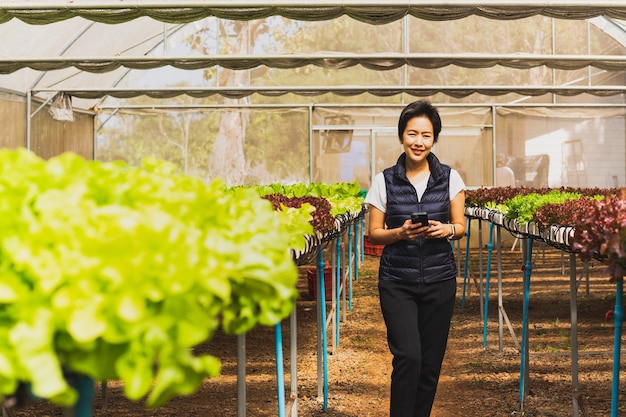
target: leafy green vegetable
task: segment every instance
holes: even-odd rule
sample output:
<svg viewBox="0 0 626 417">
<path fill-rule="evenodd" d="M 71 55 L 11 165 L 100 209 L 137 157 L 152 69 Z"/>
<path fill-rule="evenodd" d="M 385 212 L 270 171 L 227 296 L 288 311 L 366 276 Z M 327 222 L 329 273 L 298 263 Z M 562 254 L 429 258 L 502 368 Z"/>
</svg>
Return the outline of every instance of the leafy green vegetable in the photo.
<svg viewBox="0 0 626 417">
<path fill-rule="evenodd" d="M 504 187 L 490 189 L 484 188 L 468 192 L 466 207 L 484 207 L 503 212 L 506 219 L 515 219 L 520 223 L 534 222 L 541 230 L 553 225 L 571 227 L 575 228 L 573 236 L 569 241 L 569 249 L 580 254 L 583 260 L 595 258 L 607 265 L 607 271 L 612 282 L 621 282 L 626 272 L 626 195 L 619 189 L 582 188 L 578 189 L 537 189 Z M 546 241 L 559 247 L 563 245 L 563 241 L 553 242 L 548 238 Z"/>
<path fill-rule="evenodd" d="M 359 183 L 355 181 L 348 183 L 344 182 L 340 183 L 327 184 L 323 183 L 314 183 L 304 184 L 300 183 L 291 185 L 275 184 L 257 186 L 256 189 L 261 196 L 276 194 L 281 194 L 286 197 L 319 197 L 327 199 L 331 205 L 330 214 L 335 217 L 345 214 L 355 216 L 361 213 L 363 208 L 364 198 L 361 194 Z"/>
<path fill-rule="evenodd" d="M 572 199 L 580 198 L 581 194 L 572 192 L 563 192 L 559 190 L 552 190 L 543 194 L 533 193 L 516 196 L 502 203 L 507 207 L 505 214 L 506 219 L 516 219 L 521 223 L 527 223 L 533 221 L 533 213 L 542 206 L 549 203 L 556 204 Z"/>
<path fill-rule="evenodd" d="M 304 247 L 304 234 L 310 231 L 310 212 L 278 214 L 254 189 L 227 189 L 219 179 L 209 184 L 176 173 L 173 165 L 148 157 L 138 169 L 119 163 L 86 161 L 71 152 L 46 161 L 25 150 L 0 150 L 0 397 L 15 392 L 20 381 L 31 384 L 34 395 L 68 406 L 76 400 L 76 394 L 65 380 L 63 372 L 77 372 L 99 380 L 119 378 L 124 381 L 125 393 L 132 400 L 148 395 L 148 405 L 161 405 L 174 395 L 193 393 L 204 377 L 219 374 L 219 360 L 209 355 L 194 357 L 192 347 L 210 338 L 220 325 L 229 333 L 243 333 L 258 324 L 272 325 L 289 315 L 296 299 L 297 270 L 289 250 Z"/>
</svg>

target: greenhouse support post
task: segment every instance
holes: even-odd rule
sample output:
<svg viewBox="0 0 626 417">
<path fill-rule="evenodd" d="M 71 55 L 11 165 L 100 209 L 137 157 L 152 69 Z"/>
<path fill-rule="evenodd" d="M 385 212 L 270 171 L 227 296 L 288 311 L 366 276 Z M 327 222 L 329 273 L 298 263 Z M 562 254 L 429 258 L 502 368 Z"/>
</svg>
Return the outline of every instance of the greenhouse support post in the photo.
<svg viewBox="0 0 626 417">
<path fill-rule="evenodd" d="M 326 325 L 326 311 L 325 294 L 324 271 L 325 263 L 323 259 L 323 250 L 318 251 L 317 274 L 317 324 L 317 346 L 318 358 L 317 362 L 318 370 L 318 396 L 323 396 L 323 410 L 327 410 L 328 406 L 328 365 L 327 348 Z"/>
<path fill-rule="evenodd" d="M 481 316 L 481 319 L 484 319 L 484 302 L 483 298 L 484 296 L 483 273 L 483 232 L 482 234 L 483 226 L 483 220 L 479 218 L 478 221 L 478 249 L 479 257 L 478 255 L 479 267 L 479 285 L 478 289 L 479 293 L 479 308 Z"/>
<path fill-rule="evenodd" d="M 246 351 L 246 333 L 237 335 L 237 417 L 246 417 L 246 362 L 247 358 Z"/>
<path fill-rule="evenodd" d="M 107 384 L 107 380 L 103 380 L 102 382 L 101 380 L 101 387 L 102 405 L 102 409 L 106 409 L 108 406 L 108 395 Z"/>
<path fill-rule="evenodd" d="M 363 215 L 360 219 L 360 227 L 362 232 L 361 232 L 359 236 L 360 238 L 360 253 L 361 257 L 360 259 L 361 263 L 364 263 L 365 256 L 364 253 L 364 248 L 365 242 L 364 244 L 365 228 L 365 219 Z"/>
<path fill-rule="evenodd" d="M 360 257 L 361 249 L 360 244 L 362 237 L 362 233 L 359 233 L 361 229 L 359 228 L 361 218 L 358 218 L 354 225 L 353 224 L 354 230 L 354 259 L 355 257 L 354 266 L 355 264 L 354 271 L 354 280 L 358 282 L 359 276 L 359 269 Z M 351 296 L 349 300 L 352 300 Z M 352 307 L 349 308 L 352 309 Z"/>
<path fill-rule="evenodd" d="M 499 351 L 502 352 L 503 350 L 503 345 L 504 333 L 503 328 L 504 324 L 503 309 L 502 284 L 502 261 L 501 254 L 502 256 L 501 247 L 501 227 L 498 225 L 496 228 L 496 249 L 497 268 L 498 290 L 498 322 L 499 344 Z"/>
<path fill-rule="evenodd" d="M 63 417 L 91 417 L 93 414 L 92 410 L 93 406 L 94 388 L 94 381 L 91 377 L 73 373 L 67 376 L 68 383 L 78 392 L 78 398 L 76 403 L 73 407 L 65 408 L 63 411 Z"/>
<path fill-rule="evenodd" d="M 522 330 L 521 356 L 520 363 L 520 387 L 519 398 L 522 413 L 524 410 L 524 398 L 527 389 L 528 369 L 528 355 L 529 351 L 528 344 L 528 316 L 530 287 L 530 279 L 532 267 L 532 256 L 533 238 L 527 238 L 527 249 L 525 255 L 526 261 L 524 271 L 523 307 Z"/>
<path fill-rule="evenodd" d="M 349 226 L 348 231 L 348 255 L 347 259 L 346 266 L 348 270 L 347 278 L 348 284 L 348 309 L 352 312 L 352 282 L 353 268 L 352 270 L 353 262 L 353 245 L 354 243 L 353 228 Z M 345 309 L 344 312 L 345 315 Z"/>
<path fill-rule="evenodd" d="M 616 283 L 616 301 L 614 311 L 614 351 L 613 374 L 612 390 L 611 409 L 611 417 L 618 417 L 619 378 L 620 370 L 621 331 L 623 323 L 623 278 Z"/>
<path fill-rule="evenodd" d="M 461 271 L 461 256 L 460 258 L 461 250 L 461 241 L 460 239 L 453 241 L 453 249 L 455 252 L 456 259 L 457 263 L 457 275 L 458 277 L 458 272 Z"/>
<path fill-rule="evenodd" d="M 290 319 L 290 376 L 291 374 L 290 383 L 290 396 L 292 400 L 292 407 L 290 415 L 292 417 L 297 417 L 298 399 L 298 389 L 297 366 L 297 304 L 294 303 L 294 305 Z"/>
<path fill-rule="evenodd" d="M 579 381 L 578 376 L 578 363 L 579 359 L 578 350 L 578 334 L 577 330 L 578 326 L 577 311 L 577 282 L 576 259 L 575 253 L 570 253 L 570 260 L 569 264 L 570 274 L 570 318 L 571 328 L 570 332 L 571 348 L 571 357 L 572 395 L 572 416 L 578 416 Z"/>
<path fill-rule="evenodd" d="M 509 319 L 503 304 L 502 271 L 502 250 L 501 227 L 497 226 L 496 232 L 497 262 L 498 286 L 498 315 L 499 337 L 499 351 L 502 352 L 504 347 L 504 323 L 507 327 L 515 345 L 515 347 L 519 352 L 521 349 L 517 337 Z"/>
<path fill-rule="evenodd" d="M 277 383 L 278 405 L 278 417 L 285 417 L 285 397 L 284 376 L 283 361 L 282 338 L 282 332 L 281 323 L 279 322 L 274 326 L 275 334 L 275 345 L 276 369 Z"/>
<path fill-rule="evenodd" d="M 461 308 L 464 308 L 465 304 L 465 297 L 466 293 L 467 279 L 469 264 L 470 245 L 471 229 L 470 230 L 471 224 L 471 217 L 466 217 L 466 248 L 465 255 L 464 274 L 462 294 Z"/>
<path fill-rule="evenodd" d="M 341 273 L 342 267 L 342 238 L 340 233 L 336 240 L 336 249 L 335 276 L 333 292 L 333 301 L 335 310 L 334 329 L 333 350 L 340 345 L 340 322 L 341 304 L 340 300 L 342 291 L 342 280 L 343 278 Z"/>
<path fill-rule="evenodd" d="M 493 230 L 494 224 L 490 222 L 489 230 L 488 251 L 488 255 L 486 277 L 484 303 L 483 326 L 483 346 L 486 350 L 487 344 L 487 335 L 488 313 L 489 288 L 490 284 L 491 270 L 491 266 L 493 247 Z"/>
</svg>

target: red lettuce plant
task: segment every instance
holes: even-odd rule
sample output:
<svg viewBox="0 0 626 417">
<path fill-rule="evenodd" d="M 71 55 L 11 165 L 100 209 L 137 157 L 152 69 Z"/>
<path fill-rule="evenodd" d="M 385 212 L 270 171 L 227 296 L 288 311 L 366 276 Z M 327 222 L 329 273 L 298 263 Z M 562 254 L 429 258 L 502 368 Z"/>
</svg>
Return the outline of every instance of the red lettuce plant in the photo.
<svg viewBox="0 0 626 417">
<path fill-rule="evenodd" d="M 571 213 L 573 222 L 576 226 L 574 236 L 571 244 L 573 249 L 588 259 L 593 257 L 600 260 L 608 266 L 608 272 L 612 282 L 621 281 L 626 271 L 626 199 L 615 197 L 606 197 L 605 199 L 588 205 L 584 209 L 577 209 Z"/>
<path fill-rule="evenodd" d="M 281 205 L 288 207 L 298 208 L 307 203 L 316 208 L 315 211 L 311 213 L 312 218 L 310 222 L 315 231 L 325 234 L 336 230 L 336 225 L 334 216 L 331 213 L 331 205 L 327 198 L 310 196 L 294 197 L 289 197 L 282 194 L 269 194 L 262 196 L 272 203 L 274 210 L 280 210 Z"/>
<path fill-rule="evenodd" d="M 542 229 L 550 225 L 571 226 L 575 225 L 575 219 L 583 217 L 595 207 L 597 199 L 582 196 L 579 198 L 567 200 L 561 203 L 548 203 L 541 206 L 532 215 L 533 221 Z"/>
</svg>

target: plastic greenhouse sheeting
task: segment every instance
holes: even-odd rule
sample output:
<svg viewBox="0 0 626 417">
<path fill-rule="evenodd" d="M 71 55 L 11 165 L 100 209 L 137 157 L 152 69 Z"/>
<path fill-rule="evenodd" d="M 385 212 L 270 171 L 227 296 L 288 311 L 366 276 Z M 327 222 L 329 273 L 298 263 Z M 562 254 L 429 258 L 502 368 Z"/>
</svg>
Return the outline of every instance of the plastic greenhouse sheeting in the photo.
<svg viewBox="0 0 626 417">
<path fill-rule="evenodd" d="M 95 1 L 91 0 L 53 1 L 0 1 L 0 38 L 9 41 L 0 43 L 0 88 L 24 93 L 29 91 L 50 98 L 58 91 L 71 92 L 73 96 L 91 101 L 74 103 L 76 108 L 90 108 L 107 95 L 119 98 L 127 98 L 145 95 L 155 98 L 166 98 L 185 93 L 195 98 L 216 95 L 237 99 L 256 93 L 267 96 L 278 96 L 291 93 L 308 97 L 331 93 L 341 96 L 352 96 L 367 93 L 381 97 L 405 93 L 415 96 L 428 96 L 440 92 L 455 98 L 462 98 L 475 93 L 492 96 L 513 92 L 531 97 L 550 93 L 569 96 L 587 93 L 598 96 L 610 96 L 623 93 L 623 86 L 506 86 L 459 85 L 454 87 L 434 85 L 426 88 L 407 86 L 340 87 L 316 86 L 286 86 L 266 88 L 209 88 L 148 86 L 137 73 L 168 68 L 190 72 L 215 67 L 239 70 L 259 67 L 294 68 L 310 65 L 338 69 L 359 65 L 371 70 L 388 70 L 408 66 L 433 69 L 452 65 L 469 68 L 488 68 L 496 65 L 519 69 L 542 67 L 569 70 L 591 67 L 607 71 L 624 71 L 626 60 L 620 56 L 507 54 L 375 54 L 349 53 L 284 55 L 208 56 L 186 50 L 181 54 L 176 47 L 182 37 L 190 34 L 202 19 L 211 18 L 238 20 L 252 20 L 276 16 L 305 21 L 329 20 L 345 16 L 369 24 L 381 25 L 409 17 L 434 21 L 455 20 L 475 16 L 498 20 L 508 20 L 539 16 L 570 20 L 620 18 L 626 17 L 626 1 L 593 2 L 557 0 L 501 1 L 422 1 L 418 4 L 407 0 L 381 2 L 369 0 L 318 1 L 313 4 L 282 0 L 262 1 L 258 0 L 222 1 L 194 0 L 189 1 L 145 0 Z M 156 75 L 154 79 L 170 79 Z"/>
<path fill-rule="evenodd" d="M 0 9 L 0 23 L 16 18 L 32 24 L 46 24 L 79 16 L 87 19 L 109 23 L 120 23 L 147 16 L 160 21 L 172 23 L 189 22 L 212 16 L 236 20 L 253 20 L 278 15 L 291 19 L 308 20 L 328 20 L 347 15 L 358 20 L 378 24 L 397 20 L 407 15 L 429 20 L 452 20 L 474 15 L 497 19 L 517 19 L 537 15 L 541 15 L 562 19 L 586 19 L 602 15 L 620 19 L 626 18 L 626 2 L 618 1 L 554 0 L 505 1 L 497 0 L 486 0 L 479 2 L 468 0 L 439 1 L 421 0 L 418 5 L 411 1 L 385 1 L 383 6 L 379 0 L 319 0 L 312 4 L 305 4 L 291 0 L 224 0 L 220 1 L 188 0 L 183 2 L 162 0 L 104 1 L 76 0 L 71 2 L 61 1 L 25 1 L 6 2 Z"/>
</svg>

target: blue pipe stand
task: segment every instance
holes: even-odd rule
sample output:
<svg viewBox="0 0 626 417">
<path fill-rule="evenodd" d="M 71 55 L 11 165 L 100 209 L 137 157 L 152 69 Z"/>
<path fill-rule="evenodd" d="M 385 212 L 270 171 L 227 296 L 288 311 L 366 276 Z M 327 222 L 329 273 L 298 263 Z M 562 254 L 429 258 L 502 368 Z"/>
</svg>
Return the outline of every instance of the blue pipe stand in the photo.
<svg viewBox="0 0 626 417">
<path fill-rule="evenodd" d="M 94 388 L 94 382 L 92 378 L 87 376 L 73 373 L 66 375 L 68 383 L 78 392 L 78 398 L 76 403 L 73 407 L 63 409 L 63 417 L 92 417 L 93 413 L 92 408 L 93 408 Z"/>
<path fill-rule="evenodd" d="M 354 245 L 355 255 L 354 253 L 355 260 L 354 265 L 355 263 L 355 281 L 358 281 L 359 277 L 359 268 L 360 262 L 361 252 L 363 252 L 363 248 L 361 244 L 363 237 L 362 229 L 360 229 L 360 217 L 354 224 Z"/>
<path fill-rule="evenodd" d="M 579 416 L 579 400 L 578 395 L 579 389 L 578 366 L 579 359 L 578 348 L 578 323 L 577 300 L 577 288 L 576 265 L 576 256 L 574 253 L 570 253 L 570 260 L 569 264 L 570 276 L 570 317 L 571 329 L 570 333 L 571 355 L 571 359 L 572 367 L 571 371 L 572 381 L 572 416 Z"/>
<path fill-rule="evenodd" d="M 524 398 L 527 388 L 529 358 L 528 357 L 529 352 L 528 339 L 528 316 L 530 287 L 530 279 L 532 267 L 532 256 L 533 238 L 527 238 L 526 262 L 524 272 L 523 309 L 521 350 L 520 371 L 520 389 L 519 396 L 521 411 L 523 414 Z"/>
<path fill-rule="evenodd" d="M 611 417 L 618 417 L 619 378 L 620 368 L 621 340 L 621 333 L 623 322 L 623 279 L 616 283 L 616 302 L 614 310 L 614 351 L 613 374 L 612 390 L 611 409 Z"/>
<path fill-rule="evenodd" d="M 467 283 L 467 277 L 469 265 L 470 244 L 471 230 L 471 217 L 467 217 L 466 224 L 466 248 L 465 255 L 464 274 L 462 294 L 461 308 L 464 308 L 465 304 L 466 287 Z"/>
<path fill-rule="evenodd" d="M 348 274 L 347 272 L 348 282 L 348 310 L 352 312 L 352 282 L 353 268 L 352 270 L 353 262 L 353 247 L 354 243 L 353 228 L 349 226 L 348 231 L 348 249 L 347 268 Z M 358 265 L 354 268 L 358 270 Z"/>
<path fill-rule="evenodd" d="M 487 348 L 487 334 L 488 314 L 488 310 L 489 292 L 491 272 L 491 267 L 493 247 L 493 230 L 494 224 L 490 222 L 489 230 L 488 253 L 485 290 L 484 303 L 483 328 L 483 348 Z"/>
<path fill-rule="evenodd" d="M 277 382 L 278 404 L 278 417 L 285 417 L 285 393 L 284 380 L 283 357 L 283 353 L 282 332 L 281 323 L 279 323 L 274 326 L 275 334 L 275 345 L 276 367 Z"/>
<path fill-rule="evenodd" d="M 363 215 L 360 219 L 360 226 L 362 231 L 359 235 L 360 243 L 360 255 L 361 257 L 359 262 L 364 263 L 365 258 L 364 249 L 365 244 L 364 240 L 365 222 L 364 216 Z"/>
<path fill-rule="evenodd" d="M 340 330 L 341 304 L 340 299 L 342 291 L 342 285 L 341 287 L 342 279 L 341 273 L 342 269 L 342 239 L 340 234 L 336 241 L 336 251 L 335 274 L 335 285 L 334 287 L 335 291 L 332 297 L 335 303 L 334 307 L 335 309 L 335 333 L 334 335 L 335 347 L 339 346 L 340 342 Z"/>
<path fill-rule="evenodd" d="M 326 310 L 324 272 L 325 263 L 323 259 L 323 250 L 318 251 L 317 274 L 317 295 L 317 320 L 318 326 L 317 330 L 318 352 L 318 358 L 317 362 L 318 368 L 318 395 L 323 395 L 323 410 L 327 410 L 328 406 L 328 364 L 327 347 L 326 324 Z"/>
</svg>

